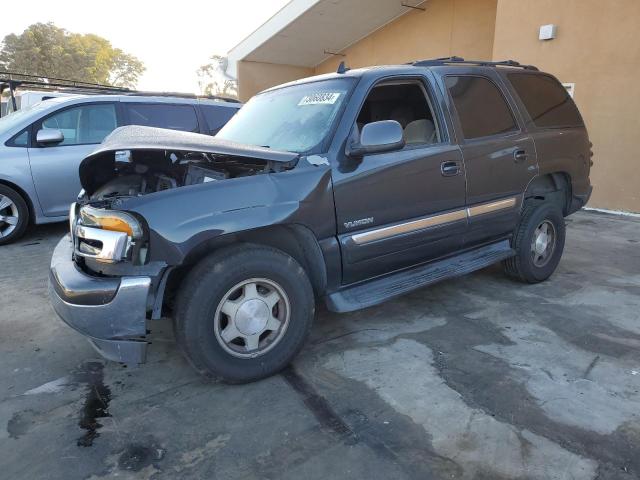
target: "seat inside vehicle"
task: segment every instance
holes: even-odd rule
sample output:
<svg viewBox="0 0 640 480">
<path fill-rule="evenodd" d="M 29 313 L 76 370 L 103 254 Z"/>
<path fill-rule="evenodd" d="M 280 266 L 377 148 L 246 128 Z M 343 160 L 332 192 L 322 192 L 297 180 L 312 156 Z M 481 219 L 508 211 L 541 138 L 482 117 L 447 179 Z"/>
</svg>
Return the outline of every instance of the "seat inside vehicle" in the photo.
<svg viewBox="0 0 640 480">
<path fill-rule="evenodd" d="M 364 125 L 377 121 L 388 120 L 396 120 L 403 128 L 406 145 L 430 144 L 439 142 L 439 137 L 431 107 L 423 87 L 418 82 L 400 83 L 381 84 L 373 88 L 366 99 L 357 119 L 357 124 L 360 131 Z"/>
</svg>

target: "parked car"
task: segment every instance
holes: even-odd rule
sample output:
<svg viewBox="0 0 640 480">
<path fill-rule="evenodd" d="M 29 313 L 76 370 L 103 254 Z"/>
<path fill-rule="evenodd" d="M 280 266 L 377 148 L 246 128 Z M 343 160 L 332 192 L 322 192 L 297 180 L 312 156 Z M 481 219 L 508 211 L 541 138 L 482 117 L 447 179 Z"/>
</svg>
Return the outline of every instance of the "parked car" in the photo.
<svg viewBox="0 0 640 480">
<path fill-rule="evenodd" d="M 17 110 L 21 109 L 25 109 L 42 101 L 59 97 L 75 96 L 73 93 L 50 91 L 23 91 L 21 92 L 16 92 L 15 97 Z M 13 112 L 13 103 L 8 96 L 2 103 L 7 105 L 0 113 L 0 117 L 9 114 Z"/>
<path fill-rule="evenodd" d="M 30 222 L 38 224 L 66 220 L 69 204 L 75 200 L 81 188 L 78 173 L 79 163 L 109 134 L 120 125 L 145 125 L 214 135 L 231 118 L 240 107 L 239 103 L 190 98 L 121 95 L 83 96 L 76 95 L 49 99 L 13 113 L 0 119 L 0 245 L 14 241 L 24 233 Z"/>
<path fill-rule="evenodd" d="M 560 261 L 565 240 L 564 217 L 583 207 L 590 195 L 591 146 L 584 123 L 572 99 L 555 77 L 515 62 L 487 63 L 452 59 L 347 71 L 305 79 L 268 90 L 254 97 L 214 138 L 133 126 L 117 130 L 79 166 L 84 195 L 71 209 L 71 234 L 59 242 L 52 259 L 50 297 L 62 320 L 86 336 L 105 358 L 134 364 L 145 361 L 147 321 L 172 315 L 177 342 L 197 371 L 233 382 L 247 382 L 270 375 L 285 367 L 302 347 L 313 321 L 316 301 L 323 300 L 331 311 L 346 312 L 373 306 L 409 291 L 502 261 L 509 276 L 530 284 L 548 279 Z"/>
</svg>

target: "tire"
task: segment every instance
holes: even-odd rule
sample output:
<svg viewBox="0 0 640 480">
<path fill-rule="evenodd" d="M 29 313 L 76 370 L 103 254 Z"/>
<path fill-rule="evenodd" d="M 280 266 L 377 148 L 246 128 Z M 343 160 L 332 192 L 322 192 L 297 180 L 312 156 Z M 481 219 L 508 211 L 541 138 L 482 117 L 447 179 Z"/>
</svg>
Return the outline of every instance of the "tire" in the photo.
<svg viewBox="0 0 640 480">
<path fill-rule="evenodd" d="M 503 265 L 508 276 L 525 283 L 539 283 L 550 277 L 558 266 L 562 255 L 565 241 L 565 226 L 564 219 L 561 209 L 555 204 L 546 202 L 532 201 L 525 205 L 519 225 L 512 241 L 512 246 L 516 252 L 515 256 L 503 261 Z M 544 240 L 546 237 L 547 242 L 542 241 L 534 244 L 536 239 Z"/>
<path fill-rule="evenodd" d="M 8 244 L 20 238 L 25 232 L 29 224 L 29 208 L 24 198 L 17 192 L 8 186 L 0 184 L 0 245 Z"/>
<path fill-rule="evenodd" d="M 182 351 L 197 371 L 208 377 L 217 377 L 228 383 L 247 383 L 275 374 L 289 364 L 302 347 L 309 333 L 315 313 L 315 300 L 311 284 L 305 272 L 296 260 L 279 250 L 264 246 L 244 244 L 219 250 L 199 262 L 184 280 L 177 295 L 174 326 L 176 339 Z"/>
</svg>

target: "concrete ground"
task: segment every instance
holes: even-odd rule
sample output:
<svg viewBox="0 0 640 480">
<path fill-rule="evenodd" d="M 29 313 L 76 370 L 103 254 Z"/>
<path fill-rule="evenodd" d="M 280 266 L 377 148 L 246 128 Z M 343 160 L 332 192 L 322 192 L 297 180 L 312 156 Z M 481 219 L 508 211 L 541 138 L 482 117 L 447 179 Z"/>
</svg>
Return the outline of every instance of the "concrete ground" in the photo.
<svg viewBox="0 0 640 480">
<path fill-rule="evenodd" d="M 548 282 L 530 286 L 506 280 L 498 266 L 422 290 L 381 306 L 342 316 L 320 311 L 309 342 L 290 370 L 266 380 L 241 387 L 209 382 L 196 376 L 176 349 L 168 320 L 153 324 L 149 363 L 136 369 L 101 361 L 84 339 L 59 321 L 48 304 L 46 286 L 50 253 L 66 225 L 40 227 L 16 245 L 0 247 L 2 307 L 0 319 L 0 477 L 10 479 L 142 478 L 297 479 L 625 479 L 640 478 L 640 219 L 579 212 L 568 220 L 567 246 L 559 269 Z"/>
</svg>

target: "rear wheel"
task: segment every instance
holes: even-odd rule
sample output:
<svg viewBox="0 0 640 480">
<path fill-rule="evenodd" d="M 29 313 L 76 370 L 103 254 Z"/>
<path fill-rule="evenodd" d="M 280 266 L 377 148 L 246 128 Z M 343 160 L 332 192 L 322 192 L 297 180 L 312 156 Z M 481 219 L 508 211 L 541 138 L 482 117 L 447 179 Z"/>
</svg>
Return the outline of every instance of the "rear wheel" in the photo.
<svg viewBox="0 0 640 480">
<path fill-rule="evenodd" d="M 4 185 L 0 185 L 0 245 L 10 243 L 16 240 L 22 236 L 26 230 L 29 223 L 29 210 L 27 204 L 20 194 L 11 188 Z"/>
<path fill-rule="evenodd" d="M 553 203 L 539 202 L 533 202 L 526 205 L 518 228 L 515 233 L 512 245 L 516 252 L 515 256 L 508 259 L 503 262 L 507 274 L 513 278 L 528 283 L 537 283 L 545 280 L 554 272 L 558 265 L 563 251 L 565 239 L 565 225 L 563 216 L 559 207 Z"/>
<path fill-rule="evenodd" d="M 181 286 L 176 305 L 175 328 L 177 341 L 192 364 L 201 374 L 220 377 L 227 382 L 240 383 L 256 380 L 276 373 L 287 365 L 299 351 L 308 335 L 314 314 L 314 299 L 312 287 L 303 269 L 293 258 L 278 250 L 269 247 L 244 245 L 220 250 L 201 261 L 190 273 Z"/>
</svg>

